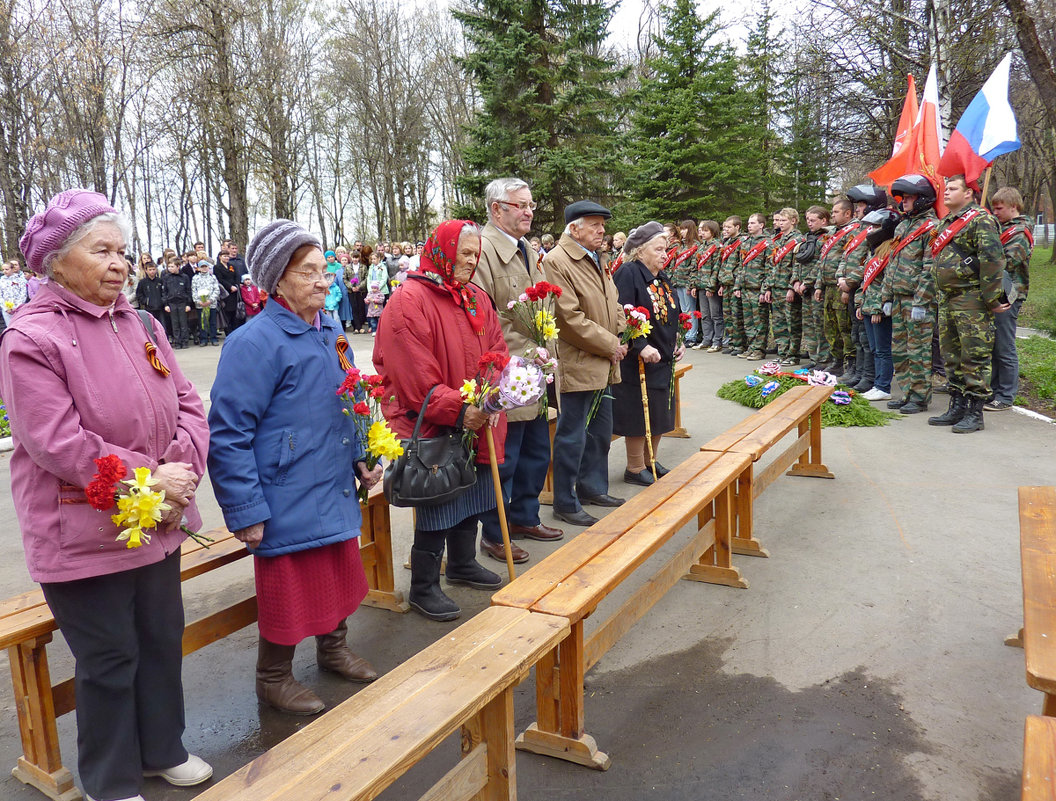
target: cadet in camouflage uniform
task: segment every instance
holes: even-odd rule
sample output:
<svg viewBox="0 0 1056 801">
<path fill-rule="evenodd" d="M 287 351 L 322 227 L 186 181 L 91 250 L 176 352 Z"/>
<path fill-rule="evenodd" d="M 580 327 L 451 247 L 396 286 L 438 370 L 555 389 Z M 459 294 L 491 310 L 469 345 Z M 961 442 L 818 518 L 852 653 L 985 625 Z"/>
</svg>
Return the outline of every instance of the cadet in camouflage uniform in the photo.
<svg viewBox="0 0 1056 801">
<path fill-rule="evenodd" d="M 793 288 L 793 274 L 796 249 L 802 240 L 802 234 L 796 229 L 799 219 L 799 212 L 791 208 L 784 208 L 773 215 L 774 225 L 778 232 L 772 242 L 768 264 L 770 277 L 768 283 L 772 301 L 772 323 L 780 362 L 787 365 L 799 364 L 802 335 L 801 300 Z"/>
<path fill-rule="evenodd" d="M 695 295 L 702 315 L 701 324 L 702 339 L 696 348 L 714 352 L 721 350 L 724 333 L 722 298 L 719 293 L 718 268 L 720 260 L 719 224 L 713 220 L 702 220 L 698 227 L 701 240 L 696 261 L 697 269 L 695 278 L 691 285 L 691 293 Z"/>
<path fill-rule="evenodd" d="M 932 391 L 931 372 L 932 355 L 931 346 L 937 312 L 931 248 L 938 222 L 934 209 L 936 195 L 932 184 L 923 175 L 911 174 L 898 178 L 891 186 L 891 191 L 906 216 L 896 230 L 894 251 L 885 272 L 881 296 L 885 310 L 893 318 L 892 345 L 895 375 L 903 394 L 902 399 L 889 402 L 889 407 L 899 409 L 908 414 L 925 410 L 930 403 Z"/>
<path fill-rule="evenodd" d="M 939 303 L 940 341 L 949 384 L 950 404 L 946 414 L 928 419 L 930 425 L 952 425 L 954 433 L 968 433 L 983 429 L 983 407 L 990 394 L 991 355 L 994 341 L 994 314 L 1008 310 L 1010 305 L 1002 300 L 1002 278 L 1005 262 L 997 221 L 990 214 L 975 203 L 973 190 L 967 186 L 963 175 L 947 178 L 944 199 L 949 212 L 940 222 L 932 250 Z"/>
<path fill-rule="evenodd" d="M 803 346 L 810 359 L 809 368 L 815 368 L 819 365 L 828 365 L 831 361 L 831 353 L 825 336 L 823 306 L 821 299 L 815 299 L 815 292 L 823 286 L 820 274 L 820 260 L 823 238 L 828 232 L 826 227 L 830 217 L 829 210 L 819 205 L 809 207 L 805 214 L 808 231 L 796 253 L 793 274 L 793 288 L 802 299 Z"/>
<path fill-rule="evenodd" d="M 696 285 L 696 256 L 699 250 L 699 246 L 696 222 L 687 218 L 678 225 L 682 244 L 676 256 L 669 266 L 671 284 L 677 294 L 682 312 L 692 315 L 698 308 L 696 296 L 689 291 Z M 691 330 L 686 334 L 685 343 L 687 347 L 692 347 L 700 341 L 700 318 L 693 317 L 691 321 Z"/>
<path fill-rule="evenodd" d="M 1000 226 L 1000 236 L 1006 259 L 1006 270 L 1015 294 L 1009 292 L 1010 310 L 995 315 L 995 342 L 992 358 L 992 372 L 991 387 L 994 396 L 983 408 L 987 411 L 1003 411 L 1011 408 L 1018 391 L 1019 377 L 1019 365 L 1015 339 L 1019 311 L 1027 296 L 1029 285 L 1029 263 L 1034 246 L 1031 221 L 1023 212 L 1023 200 L 1019 191 L 1011 187 L 1005 187 L 998 190 L 993 197 L 991 206 Z"/>
<path fill-rule="evenodd" d="M 869 212 L 862 220 L 863 225 L 869 227 L 867 241 L 871 255 L 865 266 L 862 289 L 858 294 L 860 301 L 856 315 L 862 321 L 873 358 L 875 370 L 871 387 L 866 388 L 860 383 L 855 389 L 862 392 L 862 397 L 869 401 L 886 400 L 891 398 L 890 392 L 893 373 L 892 350 L 892 321 L 890 315 L 890 304 L 884 304 L 881 299 L 883 281 L 891 269 L 890 260 L 895 243 L 894 235 L 901 218 L 895 211 L 886 208 Z"/>
<path fill-rule="evenodd" d="M 723 352 L 733 355 L 744 355 L 748 346 L 744 313 L 744 301 L 739 291 L 735 291 L 740 275 L 740 255 L 743 239 L 741 232 L 741 218 L 737 216 L 729 216 L 722 225 L 723 238 L 720 244 L 720 250 L 718 272 L 719 290 L 722 300 L 727 348 Z"/>
<path fill-rule="evenodd" d="M 742 299 L 748 348 L 743 355 L 747 360 L 756 361 L 764 358 L 766 342 L 769 333 L 771 292 L 768 267 L 771 244 L 764 234 L 765 218 L 761 213 L 751 214 L 748 223 L 748 235 L 743 241 L 739 257 L 741 266 L 739 280 L 734 292 Z"/>
<path fill-rule="evenodd" d="M 837 272 L 837 282 L 841 292 L 841 301 L 847 304 L 851 318 L 851 340 L 855 347 L 856 355 L 854 363 L 849 365 L 840 379 L 841 383 L 852 387 L 872 376 L 873 364 L 863 323 L 854 316 L 852 303 L 855 293 L 862 281 L 864 265 L 869 253 L 864 230 L 859 229 L 845 246 Z M 859 184 L 848 190 L 847 197 L 854 203 L 855 215 L 854 222 L 859 222 L 868 212 L 884 208 L 887 204 L 887 196 L 884 190 L 869 184 Z"/>
<path fill-rule="evenodd" d="M 818 277 L 821 281 L 816 281 L 815 300 L 821 301 L 824 317 L 824 332 L 831 354 L 830 364 L 818 367 L 839 376 L 843 373 L 845 361 L 853 364 L 855 349 L 850 337 L 850 318 L 847 313 L 846 305 L 841 302 L 836 274 L 844 248 L 858 230 L 859 224 L 853 221 L 853 205 L 847 198 L 834 202 L 830 220 L 832 224 L 821 239 L 821 249 L 817 263 Z"/>
</svg>

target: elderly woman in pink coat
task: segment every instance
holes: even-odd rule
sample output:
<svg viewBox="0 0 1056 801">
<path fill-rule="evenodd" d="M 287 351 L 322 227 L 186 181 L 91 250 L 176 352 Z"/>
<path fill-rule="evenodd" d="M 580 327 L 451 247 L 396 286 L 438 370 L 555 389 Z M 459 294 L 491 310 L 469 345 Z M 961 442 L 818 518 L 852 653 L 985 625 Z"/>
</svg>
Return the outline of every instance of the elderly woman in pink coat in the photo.
<svg viewBox="0 0 1056 801">
<path fill-rule="evenodd" d="M 180 582 L 181 520 L 194 529 L 202 525 L 193 497 L 207 460 L 208 428 L 201 400 L 178 366 L 161 325 L 131 308 L 122 291 L 129 269 L 125 256 L 131 226 L 99 193 L 71 189 L 54 197 L 45 210 L 31 218 L 19 244 L 31 270 L 50 279 L 14 318 L 0 340 L 0 392 L 9 414 L 15 449 L 11 458 L 11 484 L 30 575 L 37 581 L 74 656 L 80 781 L 92 801 L 140 800 L 144 777 L 156 776 L 177 785 L 196 785 L 210 778 L 213 769 L 183 747 L 184 713 L 181 677 L 183 617 Z M 110 497 L 86 489 L 98 485 L 97 474 L 125 471 L 130 479 L 137 468 L 148 468 L 170 507 L 139 547 L 119 538 L 123 531 L 111 521 Z"/>
</svg>

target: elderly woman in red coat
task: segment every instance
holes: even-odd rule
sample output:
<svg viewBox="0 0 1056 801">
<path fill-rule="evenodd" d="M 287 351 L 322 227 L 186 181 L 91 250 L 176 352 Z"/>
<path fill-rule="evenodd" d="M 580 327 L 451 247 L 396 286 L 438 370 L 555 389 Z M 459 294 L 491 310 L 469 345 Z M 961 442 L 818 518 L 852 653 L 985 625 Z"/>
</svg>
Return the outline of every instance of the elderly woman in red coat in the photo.
<svg viewBox="0 0 1056 801">
<path fill-rule="evenodd" d="M 476 407 L 464 403 L 459 390 L 465 381 L 476 376 L 479 358 L 488 351 L 509 354 L 492 298 L 470 283 L 479 258 L 481 243 L 479 227 L 470 221 L 452 220 L 439 225 L 426 244 L 419 266 L 392 295 L 381 317 L 373 357 L 377 372 L 385 378 L 385 396 L 393 398 L 384 407 L 385 416 L 398 437 L 408 439 L 429 389 L 436 387 L 426 409 L 420 436 L 429 438 L 459 427 L 479 432 L 484 425 L 493 425 L 497 459 L 502 462 L 506 423 L 503 414 L 489 416 Z M 501 578 L 475 561 L 478 515 L 496 506 L 489 468 L 488 447 L 478 448 L 476 484 L 461 496 L 444 504 L 418 507 L 411 559 L 412 575 L 409 603 L 416 611 L 433 620 L 456 620 L 461 609 L 439 589 L 439 571 L 446 540 L 448 581 L 486 590 L 501 587 Z"/>
</svg>

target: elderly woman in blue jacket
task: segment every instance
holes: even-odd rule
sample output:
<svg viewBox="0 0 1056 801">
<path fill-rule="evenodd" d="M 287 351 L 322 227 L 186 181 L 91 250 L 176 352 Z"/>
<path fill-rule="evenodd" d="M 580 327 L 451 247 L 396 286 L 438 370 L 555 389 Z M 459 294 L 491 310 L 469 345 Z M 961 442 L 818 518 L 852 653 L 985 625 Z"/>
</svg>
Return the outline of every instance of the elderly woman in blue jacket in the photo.
<svg viewBox="0 0 1056 801">
<path fill-rule="evenodd" d="M 336 393 L 345 376 L 339 357 L 340 325 L 322 311 L 333 274 L 327 271 L 320 241 L 295 223 L 279 219 L 262 228 L 247 249 L 248 266 L 254 282 L 272 297 L 262 313 L 231 334 L 225 342 L 211 393 L 209 475 L 228 528 L 253 551 L 258 608 L 259 645 L 255 687 L 260 702 L 293 714 L 313 715 L 325 707 L 317 695 L 292 678 L 292 660 L 296 644 L 308 636 L 316 636 L 318 666 L 356 682 L 370 682 L 378 676 L 368 662 L 348 650 L 346 617 L 357 609 L 368 589 L 358 545 L 361 521 L 356 481 L 368 488 L 378 481 L 382 469 L 366 470 L 364 445 Z"/>
</svg>

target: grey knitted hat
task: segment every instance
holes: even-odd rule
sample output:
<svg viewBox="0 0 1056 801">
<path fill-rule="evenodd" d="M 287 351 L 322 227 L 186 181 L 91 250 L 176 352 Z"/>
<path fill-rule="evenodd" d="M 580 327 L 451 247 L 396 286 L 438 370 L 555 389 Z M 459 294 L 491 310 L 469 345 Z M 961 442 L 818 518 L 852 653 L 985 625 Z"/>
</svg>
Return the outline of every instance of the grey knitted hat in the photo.
<svg viewBox="0 0 1056 801">
<path fill-rule="evenodd" d="M 250 274 L 255 284 L 270 295 L 274 294 L 278 282 L 285 271 L 295 251 L 305 245 L 312 245 L 322 250 L 322 245 L 319 239 L 295 222 L 284 219 L 276 219 L 260 229 L 247 248 L 246 257 Z"/>
<path fill-rule="evenodd" d="M 632 229 L 628 235 L 624 245 L 624 252 L 629 255 L 633 254 L 634 250 L 660 235 L 665 233 L 664 227 L 659 222 L 651 221 L 639 227 Z"/>
</svg>

